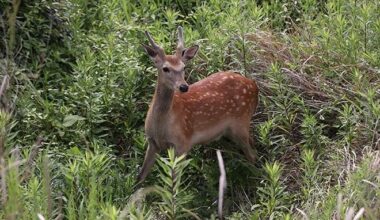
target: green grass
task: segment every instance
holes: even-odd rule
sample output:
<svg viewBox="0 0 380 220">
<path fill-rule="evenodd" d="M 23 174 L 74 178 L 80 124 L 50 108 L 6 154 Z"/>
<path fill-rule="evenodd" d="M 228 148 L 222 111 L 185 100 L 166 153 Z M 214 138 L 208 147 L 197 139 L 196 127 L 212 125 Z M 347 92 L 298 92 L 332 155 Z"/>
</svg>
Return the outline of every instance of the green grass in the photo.
<svg viewBox="0 0 380 220">
<path fill-rule="evenodd" d="M 2 92 L 0 104 L 0 186 L 1 192 L 0 217 L 4 219 L 36 219 L 38 215 L 48 219 L 184 219 L 192 218 L 216 219 L 219 172 L 216 161 L 215 149 L 222 148 L 227 174 L 227 188 L 224 201 L 224 214 L 227 219 L 351 219 L 358 214 L 363 219 L 379 219 L 379 212 L 380 84 L 380 7 L 379 1 L 333 0 L 210 1 L 146 1 L 96 1 L 68 0 L 56 2 L 38 1 L 0 0 L 0 59 L 1 81 L 8 76 L 9 82 Z M 196 146 L 186 158 L 173 158 L 173 152 L 164 153 L 143 185 L 135 185 L 135 179 L 147 145 L 143 128 L 145 115 L 155 87 L 156 71 L 140 45 L 146 42 L 144 31 L 149 30 L 156 40 L 168 53 L 173 51 L 176 40 L 176 28 L 183 25 L 186 45 L 197 44 L 201 46 L 198 55 L 186 69 L 188 83 L 192 83 L 217 71 L 233 70 L 257 81 L 260 89 L 260 100 L 257 113 L 252 120 L 252 131 L 260 160 L 253 166 L 248 163 L 242 153 L 228 141 L 224 140 L 203 146 Z"/>
</svg>

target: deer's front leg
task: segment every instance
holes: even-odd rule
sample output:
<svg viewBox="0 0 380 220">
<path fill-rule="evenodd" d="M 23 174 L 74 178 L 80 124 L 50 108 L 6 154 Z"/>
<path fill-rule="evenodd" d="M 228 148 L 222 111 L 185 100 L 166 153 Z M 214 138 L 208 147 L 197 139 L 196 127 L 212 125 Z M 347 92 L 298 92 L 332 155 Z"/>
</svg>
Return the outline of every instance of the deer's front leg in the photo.
<svg viewBox="0 0 380 220">
<path fill-rule="evenodd" d="M 154 140 L 152 138 L 148 138 L 148 148 L 146 152 L 142 168 L 141 169 L 137 179 L 138 183 L 141 183 L 146 177 L 150 170 L 154 164 L 156 158 L 156 154 L 159 153 L 159 149 L 156 144 Z"/>
<path fill-rule="evenodd" d="M 191 148 L 191 144 L 190 146 L 189 141 L 185 140 L 181 140 L 179 141 L 175 144 L 174 145 L 176 156 L 180 156 L 184 154 L 186 155 L 190 150 Z"/>
</svg>

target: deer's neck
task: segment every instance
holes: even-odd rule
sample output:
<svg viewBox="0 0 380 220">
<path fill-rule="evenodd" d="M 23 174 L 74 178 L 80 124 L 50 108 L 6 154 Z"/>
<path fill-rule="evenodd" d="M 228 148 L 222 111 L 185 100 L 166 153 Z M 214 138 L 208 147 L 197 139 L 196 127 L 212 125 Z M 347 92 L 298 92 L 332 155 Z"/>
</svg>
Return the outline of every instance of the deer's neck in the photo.
<svg viewBox="0 0 380 220">
<path fill-rule="evenodd" d="M 168 88 L 164 85 L 158 81 L 153 100 L 153 106 L 152 104 L 153 110 L 152 115 L 155 120 L 161 120 L 159 119 L 165 120 L 166 116 L 168 116 L 168 114 L 172 106 L 173 99 L 174 95 L 174 91 L 172 89 Z"/>
</svg>

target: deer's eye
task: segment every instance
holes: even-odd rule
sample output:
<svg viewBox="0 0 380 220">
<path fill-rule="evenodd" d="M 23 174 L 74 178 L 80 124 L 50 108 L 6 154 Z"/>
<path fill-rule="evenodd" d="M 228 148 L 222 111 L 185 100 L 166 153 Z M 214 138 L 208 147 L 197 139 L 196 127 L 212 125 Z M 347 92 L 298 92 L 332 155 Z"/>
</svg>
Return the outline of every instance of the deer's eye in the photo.
<svg viewBox="0 0 380 220">
<path fill-rule="evenodd" d="M 167 73 L 168 71 L 169 73 L 169 68 L 167 67 L 165 67 L 164 66 L 163 71 Z"/>
</svg>

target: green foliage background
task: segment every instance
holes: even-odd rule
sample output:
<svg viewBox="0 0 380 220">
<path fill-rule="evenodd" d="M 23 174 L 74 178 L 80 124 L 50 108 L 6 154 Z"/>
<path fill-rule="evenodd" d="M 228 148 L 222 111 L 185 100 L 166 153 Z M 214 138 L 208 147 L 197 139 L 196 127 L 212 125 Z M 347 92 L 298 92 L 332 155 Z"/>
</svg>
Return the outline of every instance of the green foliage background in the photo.
<svg viewBox="0 0 380 220">
<path fill-rule="evenodd" d="M 222 149 L 226 165 L 228 186 L 225 197 L 224 213 L 227 219 L 351 219 L 357 214 L 366 219 L 378 219 L 380 215 L 380 157 L 378 152 L 380 144 L 380 3 L 375 0 L 325 0 L 218 1 L 182 0 L 129 1 L 125 0 L 92 1 L 76 0 L 53 1 L 43 0 L 0 0 L 0 70 L 2 79 L 9 79 L 5 92 L 1 94 L 0 135 L 1 199 L 0 216 L 5 219 L 35 219 L 39 215 L 49 219 L 176 219 L 181 218 L 216 219 L 219 172 L 216 161 L 215 149 Z M 148 30 L 168 53 L 174 50 L 177 25 L 184 26 L 186 46 L 197 44 L 201 46 L 198 56 L 186 69 L 188 82 L 192 83 L 217 71 L 233 69 L 250 78 L 256 79 L 260 88 L 260 102 L 258 110 L 252 121 L 253 133 L 260 159 L 255 166 L 248 163 L 237 147 L 226 139 L 204 146 L 196 146 L 186 158 L 176 158 L 170 153 L 162 158 L 143 186 L 135 186 L 135 178 L 146 148 L 143 130 L 144 119 L 155 85 L 156 72 L 140 45 L 146 41 L 143 31 Z M 175 178 L 174 172 L 183 178 Z"/>
</svg>

